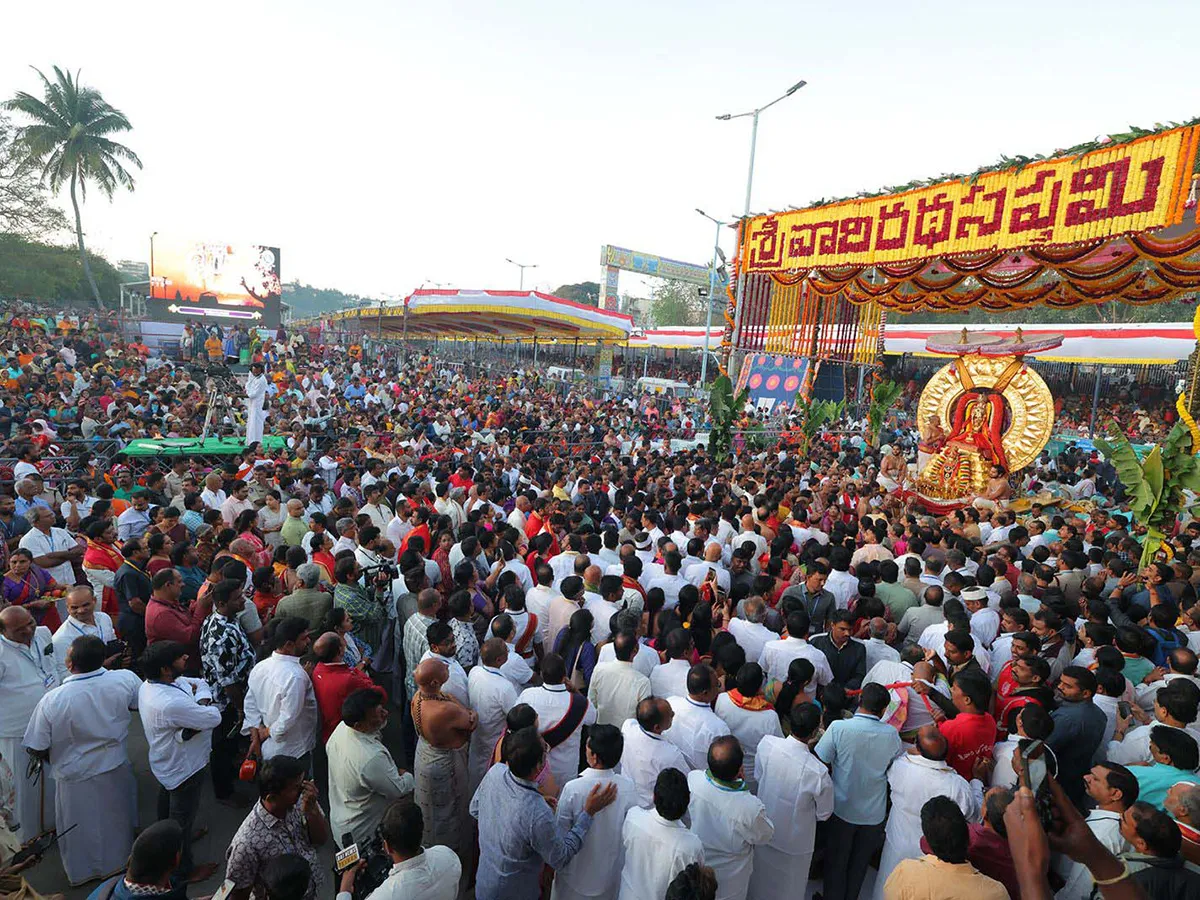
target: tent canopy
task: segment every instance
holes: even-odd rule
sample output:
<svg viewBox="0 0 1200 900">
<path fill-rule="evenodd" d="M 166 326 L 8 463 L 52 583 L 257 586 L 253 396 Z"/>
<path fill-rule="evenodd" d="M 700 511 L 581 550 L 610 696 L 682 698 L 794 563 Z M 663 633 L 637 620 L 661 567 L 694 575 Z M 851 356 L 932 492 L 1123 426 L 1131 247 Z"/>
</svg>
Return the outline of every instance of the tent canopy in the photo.
<svg viewBox="0 0 1200 900">
<path fill-rule="evenodd" d="M 633 327 L 632 316 L 614 311 L 604 310 L 534 291 L 444 290 L 416 290 L 399 305 L 347 310 L 335 315 L 334 320 L 355 320 L 367 331 L 377 330 L 386 336 L 399 337 L 406 332 L 409 339 L 451 339 L 567 341 L 625 343 Z"/>
</svg>

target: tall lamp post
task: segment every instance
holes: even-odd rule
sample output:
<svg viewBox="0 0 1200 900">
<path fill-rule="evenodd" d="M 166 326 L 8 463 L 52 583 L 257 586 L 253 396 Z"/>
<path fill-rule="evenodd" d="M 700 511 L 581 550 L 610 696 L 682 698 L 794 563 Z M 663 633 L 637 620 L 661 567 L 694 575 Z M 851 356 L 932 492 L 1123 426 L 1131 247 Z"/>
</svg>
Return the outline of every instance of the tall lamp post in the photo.
<svg viewBox="0 0 1200 900">
<path fill-rule="evenodd" d="M 523 290 L 523 282 L 524 270 L 528 268 L 536 268 L 537 264 L 523 264 L 516 262 L 510 258 L 506 258 L 506 262 L 518 267 L 520 271 L 519 290 Z"/>
<path fill-rule="evenodd" d="M 700 385 L 702 389 L 706 384 L 708 359 L 710 351 L 710 341 L 713 305 L 715 301 L 717 268 L 722 257 L 719 245 L 722 228 L 732 224 L 713 217 L 697 207 L 695 211 L 716 225 L 713 256 L 710 267 L 709 290 L 706 318 L 704 349 L 702 357 L 702 368 Z"/>
<path fill-rule="evenodd" d="M 789 88 L 785 93 L 763 106 L 747 112 L 738 114 L 724 114 L 716 116 L 717 120 L 724 121 L 746 117 L 752 117 L 752 128 L 749 163 L 742 225 L 743 229 L 750 216 L 752 188 L 759 116 L 765 110 L 795 93 L 808 83 L 804 80 L 800 80 Z M 736 293 L 736 305 L 732 338 L 731 358 L 735 358 L 743 314 L 743 302 L 745 279 L 745 260 L 740 261 Z M 729 365 L 730 378 L 736 383 L 737 377 L 736 366 Z"/>
<path fill-rule="evenodd" d="M 150 256 L 149 279 L 150 296 L 153 297 L 154 263 L 154 240 L 157 234 L 157 230 L 150 235 Z"/>
</svg>

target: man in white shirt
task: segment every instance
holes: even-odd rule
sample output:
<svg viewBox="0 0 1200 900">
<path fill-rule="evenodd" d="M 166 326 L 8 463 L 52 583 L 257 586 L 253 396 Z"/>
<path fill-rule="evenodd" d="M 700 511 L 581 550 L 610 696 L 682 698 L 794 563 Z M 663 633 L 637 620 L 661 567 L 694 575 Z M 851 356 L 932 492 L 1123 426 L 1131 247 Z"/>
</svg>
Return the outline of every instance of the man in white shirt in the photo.
<svg viewBox="0 0 1200 900">
<path fill-rule="evenodd" d="M 756 661 L 761 657 L 763 648 L 767 642 L 777 639 L 778 635 L 765 626 L 766 614 L 765 603 L 761 597 L 751 596 L 745 600 L 743 606 L 744 618 L 736 617 L 730 620 L 728 629 L 744 652 L 747 660 Z"/>
<path fill-rule="evenodd" d="M 763 801 L 766 815 L 775 828 L 770 840 L 755 847 L 753 872 L 748 896 L 753 900 L 775 900 L 784 884 L 792 896 L 807 897 L 807 883 L 814 847 L 816 822 L 827 820 L 833 813 L 834 791 L 828 768 L 812 753 L 807 744 L 820 726 L 820 710 L 814 703 L 795 704 L 790 713 L 791 734 L 789 738 L 765 736 L 760 743 L 755 756 L 754 775 L 758 783 L 758 796 Z"/>
<path fill-rule="evenodd" d="M 1185 647 L 1179 647 L 1172 650 L 1167 656 L 1168 671 L 1158 680 L 1135 685 L 1135 696 L 1137 704 L 1148 713 L 1152 713 L 1156 696 L 1163 687 L 1176 680 L 1189 680 L 1200 688 L 1200 679 L 1196 678 L 1197 664 L 1197 654 Z"/>
<path fill-rule="evenodd" d="M 15 795 L 14 815 L 17 841 L 24 842 L 54 827 L 54 782 L 52 770 L 45 767 L 36 782 L 28 773 L 27 755 L 23 747 L 23 739 L 37 704 L 47 692 L 59 685 L 58 671 L 51 634 L 46 627 L 36 625 L 32 615 L 21 606 L 10 606 L 0 611 L 0 699 L 0 755 L 12 770 Z"/>
<path fill-rule="evenodd" d="M 226 493 L 222 488 L 222 478 L 217 472 L 210 472 L 205 479 L 205 487 L 201 494 L 201 499 L 206 508 L 221 510 L 227 499 Z"/>
<path fill-rule="evenodd" d="M 191 882 L 206 880 L 216 871 L 217 863 L 195 864 L 192 855 L 192 839 L 211 749 L 212 731 L 221 724 L 221 712 L 215 704 L 206 680 L 184 676 L 188 661 L 187 648 L 178 642 L 162 641 L 150 645 L 143 657 L 143 669 L 148 679 L 140 686 L 137 704 L 149 747 L 150 770 L 160 785 L 159 814 L 176 820 L 183 830 L 183 851 L 177 874 Z"/>
<path fill-rule="evenodd" d="M 690 768 L 682 752 L 662 736 L 674 723 L 674 710 L 664 698 L 652 697 L 638 704 L 636 719 L 626 720 L 621 729 L 625 744 L 622 765 L 622 772 L 633 781 L 637 794 L 637 804 L 648 810 L 653 804 L 652 796 L 656 780 L 661 772 L 672 767 L 684 773 Z"/>
<path fill-rule="evenodd" d="M 876 663 L 881 661 L 900 662 L 900 653 L 886 642 L 888 630 L 888 623 L 882 617 L 877 617 L 870 620 L 868 624 L 869 639 L 865 642 L 866 652 L 866 671 L 870 671 Z"/>
<path fill-rule="evenodd" d="M 688 630 L 678 626 L 671 630 L 664 640 L 667 660 L 656 667 L 650 674 L 651 689 L 654 696 L 666 699 L 673 696 L 687 696 L 687 677 L 691 667 L 690 659 L 693 647 L 693 640 Z"/>
<path fill-rule="evenodd" d="M 705 863 L 714 869 L 718 886 L 716 900 L 745 900 L 751 879 L 755 847 L 769 842 L 774 835 L 774 825 L 766 814 L 763 802 L 748 790 L 743 779 L 743 752 L 737 739 L 731 735 L 715 739 L 707 752 L 707 770 L 696 769 L 688 774 L 688 785 L 691 795 L 689 807 L 691 828 L 704 847 Z"/>
<path fill-rule="evenodd" d="M 501 670 L 509 656 L 508 645 L 502 640 L 493 637 L 482 644 L 480 650 L 480 664 L 472 668 L 468 676 L 469 707 L 476 713 L 478 725 L 470 737 L 469 764 L 469 792 L 472 796 L 490 765 L 495 747 L 505 729 L 507 712 L 518 702 L 518 690 Z"/>
<path fill-rule="evenodd" d="M 552 569 L 545 563 L 538 563 L 535 569 L 537 584 L 527 590 L 525 598 L 526 610 L 536 615 L 538 619 L 538 625 L 541 641 L 544 647 L 552 648 L 557 635 L 550 635 L 550 605 L 555 598 L 561 596 L 552 586 L 554 578 Z"/>
<path fill-rule="evenodd" d="M 809 622 L 808 614 L 802 609 L 794 609 L 786 618 L 787 636 L 766 643 L 758 660 L 766 675 L 768 681 L 786 681 L 789 666 L 794 659 L 802 657 L 813 663 L 815 684 L 822 687 L 833 682 L 833 674 L 826 655 L 819 649 L 810 645 L 806 639 Z"/>
<path fill-rule="evenodd" d="M 438 659 L 447 666 L 449 677 L 443 687 L 443 691 L 453 696 L 465 707 L 469 707 L 468 675 L 456 657 L 457 651 L 455 635 L 451 626 L 445 622 L 437 621 L 427 626 L 426 633 L 429 648 L 420 658 L 419 663 L 429 659 Z M 336 831 L 334 837 L 341 837 Z"/>
<path fill-rule="evenodd" d="M 69 674 L 66 664 L 67 651 L 73 641 L 82 636 L 94 636 L 107 643 L 116 639 L 114 627 L 110 616 L 102 611 L 96 609 L 96 600 L 91 587 L 87 585 L 78 585 L 68 590 L 66 598 L 68 617 L 53 635 L 54 655 L 58 667 L 59 683 L 63 682 Z"/>
<path fill-rule="evenodd" d="M 757 782 L 753 776 L 756 749 L 764 736 L 773 735 L 783 737 L 778 714 L 762 695 L 764 681 L 763 670 L 755 663 L 747 663 L 738 670 L 735 689 L 718 695 L 715 705 L 715 712 L 726 724 L 741 745 L 745 772 L 742 776 L 751 792 L 757 792 Z"/>
<path fill-rule="evenodd" d="M 493 637 L 501 639 L 507 644 L 508 654 L 504 663 L 499 667 L 501 672 L 520 690 L 533 680 L 533 671 L 530 666 L 515 649 L 516 629 L 512 619 L 506 612 L 494 617 L 490 626 L 490 630 Z"/>
<path fill-rule="evenodd" d="M 615 656 L 614 661 L 597 664 L 593 671 L 588 691 L 589 700 L 596 710 L 596 721 L 600 724 L 619 726 L 635 715 L 638 704 L 651 695 L 651 680 L 633 666 L 633 658 L 639 643 L 634 632 L 622 631 L 617 634 L 612 642 Z"/>
<path fill-rule="evenodd" d="M 858 578 L 849 572 L 851 554 L 843 547 L 834 547 L 830 554 L 830 560 L 831 570 L 824 586 L 825 590 L 834 595 L 836 608 L 841 609 L 848 608 L 850 599 L 856 595 L 858 587 Z"/>
<path fill-rule="evenodd" d="M 144 538 L 151 524 L 149 512 L 150 501 L 146 491 L 135 491 L 130 499 L 130 506 L 117 517 L 118 538 L 123 543 L 131 540 Z"/>
<path fill-rule="evenodd" d="M 66 530 L 54 527 L 54 513 L 47 507 L 35 507 L 27 513 L 32 528 L 20 539 L 19 547 L 28 551 L 33 555 L 33 562 L 48 572 L 60 586 L 74 585 L 75 579 L 72 561 L 82 561 L 84 549 Z"/>
<path fill-rule="evenodd" d="M 686 580 L 699 588 L 707 580 L 711 578 L 715 579 L 720 590 L 727 594 L 730 589 L 730 571 L 721 564 L 721 548 L 719 544 L 711 543 L 704 548 L 704 560 L 688 569 L 685 575 Z"/>
<path fill-rule="evenodd" d="M 103 669 L 107 650 L 103 641 L 94 635 L 79 637 L 67 650 L 66 667 L 69 673 L 62 686 L 44 695 L 35 709 L 24 736 L 23 745 L 52 766 L 56 778 L 55 815 L 57 822 L 80 825 L 62 836 L 60 844 L 61 857 L 69 883 L 74 886 L 108 874 L 124 865 L 133 841 L 137 819 L 136 782 L 126 749 L 126 739 L 142 681 L 133 671 Z"/>
<path fill-rule="evenodd" d="M 979 587 L 969 587 L 962 590 L 961 597 L 967 611 L 970 615 L 970 631 L 983 650 L 989 652 L 1000 630 L 1000 616 L 997 611 L 989 607 L 986 589 Z"/>
<path fill-rule="evenodd" d="M 1101 845 L 1119 859 L 1126 853 L 1132 853 L 1133 849 L 1121 833 L 1121 821 L 1124 813 L 1133 802 L 1131 798 L 1137 796 L 1138 782 L 1129 769 L 1119 764 L 1100 762 L 1084 775 L 1085 791 L 1097 803 L 1084 820 Z M 1085 865 L 1074 861 L 1062 853 L 1054 867 L 1066 884 L 1055 893 L 1056 900 L 1088 900 L 1093 895 L 1094 885 L 1093 878 Z"/>
<path fill-rule="evenodd" d="M 915 747 L 896 759 L 888 771 L 891 805 L 885 829 L 885 839 L 874 896 L 879 900 L 883 897 L 883 886 L 890 874 L 902 860 L 919 858 L 922 832 L 920 819 L 921 809 L 925 802 L 935 796 L 945 796 L 955 801 L 969 822 L 978 820 L 983 800 L 983 784 L 977 777 L 969 783 L 945 761 L 949 750 L 945 738 L 933 724 L 922 727 L 918 734 Z M 977 763 L 977 772 L 983 767 Z"/>
<path fill-rule="evenodd" d="M 577 818 L 590 791 L 597 785 L 614 784 L 618 793 L 612 804 L 594 816 L 581 850 L 564 866 L 556 871 L 550 900 L 615 900 L 619 890 L 624 858 L 622 831 L 626 814 L 637 805 L 636 787 L 627 776 L 615 772 L 622 759 L 624 740 L 619 729 L 611 725 L 596 724 L 590 730 L 585 751 L 587 766 L 580 775 L 564 785 L 558 801 L 557 818 L 561 829 L 568 830 Z"/>
<path fill-rule="evenodd" d="M 401 772 L 380 738 L 388 717 L 388 705 L 381 690 L 363 687 L 350 694 L 343 702 L 341 710 L 342 721 L 337 725 L 327 742 L 330 823 L 335 842 L 341 847 L 344 834 L 350 834 L 361 848 L 371 842 L 390 805 L 402 797 L 412 795 L 414 787 L 413 776 L 407 772 Z"/>
<path fill-rule="evenodd" d="M 274 634 L 274 653 L 256 664 L 250 674 L 244 702 L 242 733 L 251 735 L 251 748 L 263 761 L 279 754 L 294 757 L 307 763 L 308 755 L 315 746 L 317 733 L 317 705 L 311 679 L 299 661 L 311 644 L 307 620 L 299 617 L 284 617 L 277 623 Z"/>
<path fill-rule="evenodd" d="M 712 709 L 712 705 L 721 690 L 721 685 L 713 669 L 705 663 L 699 663 L 691 668 L 687 681 L 688 696 L 675 696 L 667 699 L 675 714 L 674 721 L 670 729 L 664 733 L 664 738 L 677 746 L 687 760 L 690 769 L 704 769 L 707 764 L 708 748 L 716 738 L 730 733 L 729 727 Z"/>
<path fill-rule="evenodd" d="M 406 798 L 391 803 L 384 814 L 380 829 L 384 849 L 393 863 L 386 880 L 369 895 L 374 900 L 457 900 L 462 872 L 462 865 L 456 853 L 442 844 L 423 848 L 424 819 L 420 807 Z M 353 888 L 349 891 L 338 893 L 336 900 L 351 900 Z"/>
<path fill-rule="evenodd" d="M 678 604 L 679 590 L 685 585 L 691 583 L 679 573 L 682 565 L 682 558 L 676 550 L 670 550 L 663 555 L 663 574 L 654 576 L 647 581 L 646 586 L 647 591 L 656 587 L 662 589 L 664 593 L 664 600 L 663 609 L 669 610 L 675 608 Z"/>
<path fill-rule="evenodd" d="M 652 679 L 653 673 L 661 665 L 658 653 L 639 638 L 633 661 L 633 668 L 648 678 Z M 641 619 L 630 611 L 624 611 L 618 619 L 618 631 L 629 630 L 637 632 Z M 608 641 L 601 646 L 597 658 L 597 665 L 616 661 L 615 649 L 613 641 Z"/>
<path fill-rule="evenodd" d="M 538 713 L 539 730 L 549 749 L 547 765 L 559 789 L 578 774 L 581 733 L 582 727 L 596 724 L 596 709 L 590 702 L 565 684 L 565 663 L 558 654 L 551 653 L 542 659 L 542 685 L 525 689 L 518 697 L 518 703 L 526 703 Z"/>
<path fill-rule="evenodd" d="M 691 797 L 686 776 L 679 769 L 669 768 L 659 773 L 653 788 L 654 809 L 638 807 L 629 810 L 621 833 L 625 857 L 622 867 L 618 900 L 650 900 L 664 897 L 668 886 L 675 876 L 693 862 L 704 863 L 704 848 L 700 838 L 693 834 L 681 820 L 688 810 Z"/>
</svg>

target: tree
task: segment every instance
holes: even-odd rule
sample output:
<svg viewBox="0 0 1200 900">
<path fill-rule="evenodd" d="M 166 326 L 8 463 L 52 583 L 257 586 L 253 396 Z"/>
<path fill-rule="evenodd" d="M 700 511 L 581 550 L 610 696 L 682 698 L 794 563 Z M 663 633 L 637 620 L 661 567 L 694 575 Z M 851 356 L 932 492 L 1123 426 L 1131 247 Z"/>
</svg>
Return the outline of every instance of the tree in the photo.
<svg viewBox="0 0 1200 900">
<path fill-rule="evenodd" d="M 80 84 L 78 71 L 73 75 L 55 66 L 53 83 L 39 70 L 35 69 L 43 84 L 43 99 L 21 91 L 4 106 L 22 114 L 31 122 L 17 129 L 16 141 L 30 164 L 41 168 L 41 179 L 55 193 L 68 184 L 73 209 L 79 258 L 95 303 L 103 309 L 103 302 L 86 253 L 80 209 L 80 199 L 86 200 L 87 185 L 91 181 L 111 200 L 118 185 L 133 191 L 134 180 L 125 164 L 141 167 L 142 163 L 133 151 L 109 137 L 131 130 L 131 124 L 124 114 L 107 103 L 98 91 Z"/>
<path fill-rule="evenodd" d="M 871 390 L 868 412 L 868 427 L 871 446 L 878 446 L 879 437 L 888 413 L 895 404 L 903 392 L 903 386 L 891 380 L 883 380 L 876 383 Z"/>
<path fill-rule="evenodd" d="M 721 374 L 714 382 L 710 390 L 709 405 L 709 415 L 711 423 L 708 451 L 719 463 L 723 463 L 729 458 L 732 448 L 732 438 L 733 426 L 742 415 L 749 398 L 749 391 L 745 389 L 735 396 L 733 383 L 727 375 Z"/>
<path fill-rule="evenodd" d="M 55 299 L 75 303 L 88 303 L 93 297 L 88 281 L 84 275 L 74 248 L 70 246 L 57 246 L 24 238 L 15 234 L 0 234 L 0 297 L 23 298 L 33 300 Z M 117 293 L 122 279 L 118 271 L 106 260 L 89 252 L 89 263 L 102 294 L 111 296 Z"/>
<path fill-rule="evenodd" d="M 52 204 L 52 197 L 40 180 L 36 168 L 30 164 L 28 157 L 15 143 L 15 128 L 9 118 L 0 115 L 0 232 L 18 235 L 25 238 L 40 238 L 49 237 L 67 227 L 67 221 L 61 210 Z"/>
<path fill-rule="evenodd" d="M 600 289 L 599 283 L 586 281 L 581 283 L 561 285 L 553 291 L 553 295 L 560 298 L 595 307 L 599 305 Z"/>
<path fill-rule="evenodd" d="M 676 325 L 687 326 L 696 326 L 705 324 L 705 311 L 695 285 L 671 279 L 662 279 L 652 291 L 650 318 L 654 327 L 660 327 Z"/>
</svg>

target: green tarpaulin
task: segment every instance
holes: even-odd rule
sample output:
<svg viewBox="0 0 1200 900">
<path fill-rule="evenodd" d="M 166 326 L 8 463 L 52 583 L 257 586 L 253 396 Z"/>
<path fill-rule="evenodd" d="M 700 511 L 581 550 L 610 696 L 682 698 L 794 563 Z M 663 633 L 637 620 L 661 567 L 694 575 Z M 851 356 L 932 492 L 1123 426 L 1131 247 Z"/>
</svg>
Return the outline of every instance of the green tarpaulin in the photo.
<svg viewBox="0 0 1200 900">
<path fill-rule="evenodd" d="M 238 455 L 247 448 L 244 438 L 227 438 L 211 437 L 202 441 L 197 438 L 136 439 L 120 451 L 122 455 L 135 457 L 195 455 Z M 269 450 L 279 449 L 285 446 L 285 438 L 278 436 L 263 436 L 262 448 Z"/>
</svg>

